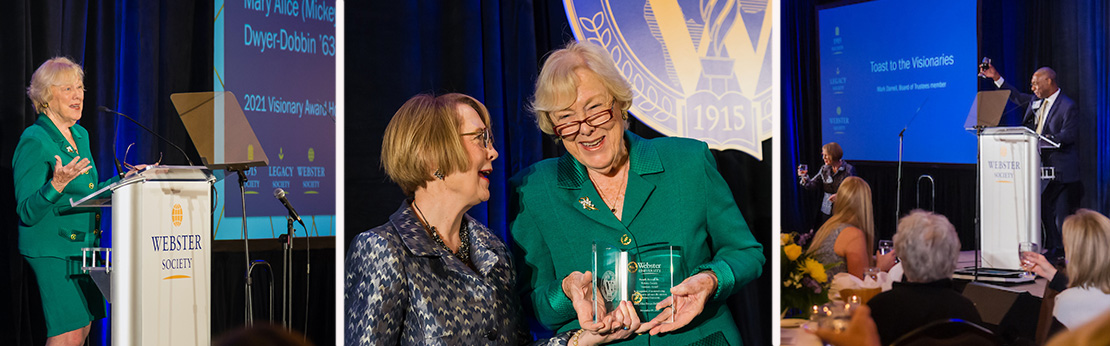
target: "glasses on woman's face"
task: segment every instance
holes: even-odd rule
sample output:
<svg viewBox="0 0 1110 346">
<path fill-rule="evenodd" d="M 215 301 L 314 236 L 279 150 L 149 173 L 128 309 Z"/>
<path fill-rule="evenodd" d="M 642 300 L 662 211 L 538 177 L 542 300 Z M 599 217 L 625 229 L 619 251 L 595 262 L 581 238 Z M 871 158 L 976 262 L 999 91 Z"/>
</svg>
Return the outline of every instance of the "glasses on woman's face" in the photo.
<svg viewBox="0 0 1110 346">
<path fill-rule="evenodd" d="M 488 149 L 494 145 L 494 139 L 491 130 L 488 128 L 484 128 L 473 132 L 465 133 L 461 134 L 461 136 L 475 135 L 475 138 L 481 141 L 483 148 Z"/>
<path fill-rule="evenodd" d="M 598 127 L 608 122 L 613 119 L 612 110 L 612 105 L 606 108 L 606 109 L 587 117 L 583 120 L 572 121 L 554 126 L 553 130 L 558 136 L 565 140 L 571 140 L 580 132 L 581 124 L 585 123 L 593 127 Z"/>
</svg>

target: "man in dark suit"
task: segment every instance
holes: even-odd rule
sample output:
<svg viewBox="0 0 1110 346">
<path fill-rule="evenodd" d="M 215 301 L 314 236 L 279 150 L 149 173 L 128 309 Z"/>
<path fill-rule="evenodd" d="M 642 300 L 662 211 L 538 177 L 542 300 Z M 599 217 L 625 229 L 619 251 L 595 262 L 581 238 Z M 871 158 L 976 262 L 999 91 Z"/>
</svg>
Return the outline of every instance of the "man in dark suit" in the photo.
<svg viewBox="0 0 1110 346">
<path fill-rule="evenodd" d="M 1022 93 L 1014 86 L 1003 79 L 990 63 L 980 71 L 982 76 L 993 79 L 997 87 L 1011 90 L 1010 101 L 1027 108 L 1021 124 L 1060 144 L 1059 149 L 1046 149 L 1042 151 L 1042 167 L 1055 167 L 1055 179 L 1050 180 L 1042 193 L 1041 218 L 1045 233 L 1044 246 L 1050 259 L 1063 257 L 1063 246 L 1057 222 L 1056 203 L 1063 192 L 1067 194 L 1066 203 L 1067 215 L 1071 215 L 1077 210 L 1084 192 L 1080 177 L 1078 144 L 1082 119 L 1074 102 L 1062 93 L 1057 84 L 1055 71 L 1048 67 L 1043 67 L 1034 72 L 1030 83 L 1033 94 Z"/>
</svg>

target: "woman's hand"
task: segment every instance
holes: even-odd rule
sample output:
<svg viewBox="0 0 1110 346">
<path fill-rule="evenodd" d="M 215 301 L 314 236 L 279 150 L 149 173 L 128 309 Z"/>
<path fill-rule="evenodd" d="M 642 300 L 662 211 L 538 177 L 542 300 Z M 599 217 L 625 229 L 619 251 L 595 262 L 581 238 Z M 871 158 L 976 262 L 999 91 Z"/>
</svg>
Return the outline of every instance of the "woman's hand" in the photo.
<svg viewBox="0 0 1110 346">
<path fill-rule="evenodd" d="M 1022 252 L 1021 255 L 1022 261 L 1026 265 L 1032 265 L 1031 271 L 1035 273 L 1039 276 L 1044 277 L 1050 280 L 1054 277 L 1058 270 L 1041 254 L 1033 252 Z"/>
<path fill-rule="evenodd" d="M 637 332 L 641 333 L 646 331 L 653 335 L 670 332 L 684 327 L 702 312 L 707 301 L 716 291 L 718 284 L 716 274 L 711 271 L 704 271 L 690 277 L 671 289 L 672 295 L 657 304 L 655 309 L 662 310 L 660 314 L 650 321 L 641 325 Z M 670 319 L 673 314 L 675 320 L 671 323 L 662 323 Z"/>
<path fill-rule="evenodd" d="M 86 172 L 91 169 L 90 162 L 87 158 L 82 159 L 78 156 L 74 157 L 69 163 L 63 166 L 60 156 L 55 155 L 56 162 L 55 164 L 53 177 L 51 180 L 51 184 L 57 192 L 61 193 L 66 185 L 78 176 Z"/>
<path fill-rule="evenodd" d="M 599 305 L 598 309 L 602 317 L 598 319 L 598 323 L 594 323 L 594 302 L 592 298 L 592 274 L 589 270 L 584 273 L 576 271 L 563 278 L 562 287 L 565 295 L 570 299 L 577 314 L 580 327 L 584 330 L 603 334 L 607 334 L 613 329 L 619 326 L 614 315 L 606 312 L 603 305 Z"/>
<path fill-rule="evenodd" d="M 619 323 L 619 327 L 613 329 L 609 334 L 600 334 L 592 331 L 584 330 L 579 337 L 579 341 L 578 345 L 599 345 L 629 338 L 641 327 L 641 322 L 636 312 L 634 304 L 629 301 L 622 301 L 613 314 L 615 320 Z"/>
<path fill-rule="evenodd" d="M 893 249 L 886 254 L 882 254 L 877 250 L 875 255 L 876 257 L 876 263 L 880 270 L 884 272 L 889 272 L 892 267 L 896 264 L 897 260 L 896 255 Z"/>
</svg>

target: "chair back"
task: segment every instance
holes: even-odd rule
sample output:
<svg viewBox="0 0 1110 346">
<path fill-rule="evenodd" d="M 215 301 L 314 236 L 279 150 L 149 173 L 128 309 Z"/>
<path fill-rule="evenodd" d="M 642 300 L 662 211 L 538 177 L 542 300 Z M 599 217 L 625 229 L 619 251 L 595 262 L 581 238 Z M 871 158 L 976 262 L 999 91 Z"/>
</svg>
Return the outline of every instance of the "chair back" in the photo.
<svg viewBox="0 0 1110 346">
<path fill-rule="evenodd" d="M 1004 344 L 1003 340 L 990 331 L 974 323 L 958 319 L 950 319 L 933 322 L 918 328 L 904 335 L 890 345 L 895 346 L 1000 346 Z"/>
</svg>

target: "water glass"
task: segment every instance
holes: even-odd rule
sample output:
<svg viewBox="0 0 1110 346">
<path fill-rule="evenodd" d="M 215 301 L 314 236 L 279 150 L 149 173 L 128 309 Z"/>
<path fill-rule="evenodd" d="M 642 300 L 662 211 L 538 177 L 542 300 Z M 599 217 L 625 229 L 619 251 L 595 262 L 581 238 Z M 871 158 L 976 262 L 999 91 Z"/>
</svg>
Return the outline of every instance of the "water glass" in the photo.
<svg viewBox="0 0 1110 346">
<path fill-rule="evenodd" d="M 833 301 L 820 306 L 816 305 L 812 306 L 810 321 L 818 328 L 830 328 L 838 331 L 842 331 L 846 330 L 850 322 L 852 313 L 860 304 L 857 297 L 855 302 L 846 303 L 838 301 Z"/>
<path fill-rule="evenodd" d="M 1034 265 L 1034 263 L 1025 260 L 1022 254 L 1026 252 L 1030 252 L 1040 254 L 1040 249 L 1038 244 L 1030 242 L 1019 242 L 1018 250 L 1019 260 L 1021 264 L 1022 269 L 1025 271 L 1024 276 L 1027 277 L 1034 275 L 1031 271 Z"/>
<path fill-rule="evenodd" d="M 874 281 L 876 282 L 880 281 L 878 276 L 881 271 L 880 268 L 876 267 L 870 267 L 865 270 L 864 276 L 865 280 L 866 278 L 870 278 Z"/>
</svg>

